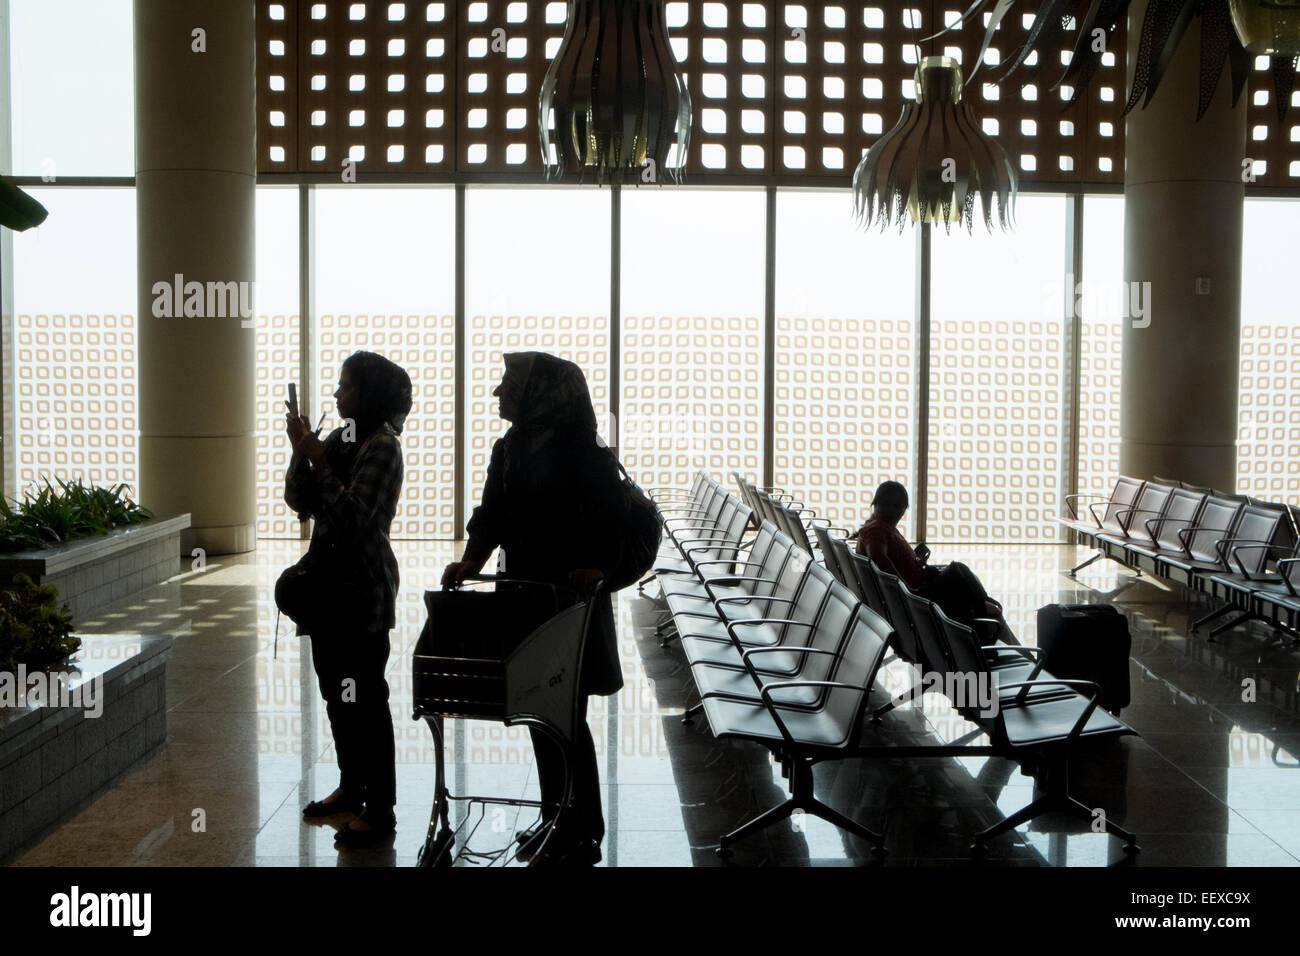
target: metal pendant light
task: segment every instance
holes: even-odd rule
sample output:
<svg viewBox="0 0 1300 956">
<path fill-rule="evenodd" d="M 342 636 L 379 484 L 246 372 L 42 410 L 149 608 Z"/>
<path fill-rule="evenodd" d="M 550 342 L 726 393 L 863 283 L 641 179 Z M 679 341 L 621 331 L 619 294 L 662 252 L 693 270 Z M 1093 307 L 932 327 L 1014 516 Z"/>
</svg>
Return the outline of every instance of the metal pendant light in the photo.
<svg viewBox="0 0 1300 956">
<path fill-rule="evenodd" d="M 691 126 L 691 100 L 668 39 L 663 0 L 568 0 L 568 16 L 564 36 L 540 89 L 539 128 L 542 155 L 549 178 L 576 174 L 580 180 L 624 184 L 680 182 L 684 171 Z"/>
<path fill-rule="evenodd" d="M 1011 225 L 1017 184 L 1017 171 L 1000 144 L 981 129 L 963 98 L 962 74 L 958 63 L 950 57 L 932 56 L 921 59 L 915 74 L 916 102 L 907 104 L 898 123 L 871 147 L 856 169 L 853 180 L 856 215 L 865 228 L 878 220 L 884 228 L 894 219 L 902 230 L 904 208 L 914 222 L 951 224 L 964 222 L 968 231 L 973 227 L 975 198 L 980 198 L 985 226 L 992 232 L 995 213 L 1002 230 Z"/>
<path fill-rule="evenodd" d="M 1239 38 L 1249 53 L 1256 55 L 1277 55 L 1293 57 L 1300 55 L 1300 0 L 1230 0 L 1230 9 L 1232 21 Z"/>
<path fill-rule="evenodd" d="M 1251 55 L 1271 55 L 1274 96 L 1279 121 L 1285 120 L 1295 85 L 1300 44 L 1300 0 L 1148 0 L 1139 33 L 1125 25 L 1130 18 L 1131 0 L 973 0 L 967 10 L 941 33 L 984 21 L 984 42 L 975 62 L 979 63 L 1002 25 L 1028 18 L 1028 33 L 1018 52 L 1003 56 L 1002 80 L 1023 70 L 1023 82 L 1036 83 L 1040 74 L 1057 63 L 1061 45 L 1072 31 L 1076 40 L 1063 72 L 1050 88 L 1072 87 L 1067 106 L 1084 96 L 1096 77 L 1107 51 L 1106 36 L 1130 28 L 1130 55 L 1134 58 L 1132 87 L 1124 111 L 1149 104 L 1177 50 L 1186 37 L 1199 33 L 1200 66 L 1197 119 L 1208 111 L 1226 64 L 1229 69 L 1233 107 L 1239 102 L 1251 74 Z M 1194 21 L 1199 21 L 1200 31 L 1188 31 Z"/>
</svg>

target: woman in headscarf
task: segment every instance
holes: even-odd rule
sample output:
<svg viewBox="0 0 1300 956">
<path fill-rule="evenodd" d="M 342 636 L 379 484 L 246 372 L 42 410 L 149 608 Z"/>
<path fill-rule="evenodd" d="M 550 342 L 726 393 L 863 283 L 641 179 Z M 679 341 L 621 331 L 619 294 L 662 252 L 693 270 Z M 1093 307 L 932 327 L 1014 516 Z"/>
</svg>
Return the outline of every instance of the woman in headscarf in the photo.
<svg viewBox="0 0 1300 956">
<path fill-rule="evenodd" d="M 506 353 L 504 377 L 495 391 L 501 417 L 513 424 L 493 446 L 481 502 L 466 525 L 468 541 L 461 561 L 448 565 L 441 582 L 447 588 L 480 571 L 494 548 L 502 549 L 501 571 L 509 577 L 547 581 L 586 591 L 612 566 L 607 521 L 615 511 L 620 478 L 615 460 L 597 437 L 595 416 L 585 378 L 579 366 L 545 352 Z M 575 741 L 574 802 L 567 818 L 574 824 L 556 835 L 540 863 L 594 864 L 599 861 L 604 828 L 594 743 L 585 720 L 587 694 L 614 695 L 623 686 L 610 594 L 602 591 L 593 608 L 580 679 L 581 715 Z M 555 807 L 563 794 L 564 760 L 557 746 L 535 730 L 532 735 L 543 802 Z M 545 816 L 537 828 L 520 833 L 521 859 L 532 855 L 550 823 Z"/>
<path fill-rule="evenodd" d="M 889 480 L 880 484 L 873 497 L 871 515 L 856 535 L 856 552 L 871 558 L 880 568 L 899 577 L 912 592 L 938 604 L 949 617 L 976 628 L 987 644 L 1001 638 L 1017 643 L 1002 618 L 1002 605 L 989 597 L 978 577 L 961 561 L 935 566 L 927 563 L 931 552 L 925 544 L 909 545 L 898 527 L 909 506 L 909 498 L 905 487 L 897 481 Z M 977 627 L 976 620 L 995 620 L 999 625 L 993 630 Z"/>
<path fill-rule="evenodd" d="M 395 626 L 395 605 L 399 584 L 398 564 L 388 538 L 404 476 L 399 436 L 412 405 L 411 381 L 404 369 L 377 353 L 358 351 L 344 360 L 335 397 L 337 414 L 345 422 L 321 442 L 304 416 L 287 415 L 293 454 L 286 478 L 285 502 L 299 514 L 316 518 L 309 553 L 330 564 L 333 573 L 346 582 L 310 634 L 313 660 L 333 736 L 340 773 L 340 786 L 322 800 L 310 802 L 302 812 L 307 819 L 346 813 L 357 815 L 335 838 L 344 845 L 369 845 L 389 838 L 395 829 L 395 746 L 385 671 L 390 649 L 388 631 Z"/>
</svg>

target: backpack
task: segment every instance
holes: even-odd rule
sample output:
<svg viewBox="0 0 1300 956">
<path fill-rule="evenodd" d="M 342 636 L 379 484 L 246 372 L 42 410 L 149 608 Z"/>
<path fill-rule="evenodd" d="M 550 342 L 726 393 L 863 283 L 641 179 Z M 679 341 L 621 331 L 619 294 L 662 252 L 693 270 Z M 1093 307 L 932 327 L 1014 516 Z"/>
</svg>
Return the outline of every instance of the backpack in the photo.
<svg viewBox="0 0 1300 956">
<path fill-rule="evenodd" d="M 633 480 L 613 452 L 608 450 L 622 476 L 618 484 L 615 512 L 610 523 L 610 530 L 615 536 L 611 543 L 612 560 L 605 576 L 605 586 L 610 591 L 620 590 L 638 582 L 652 567 L 661 543 L 663 520 L 656 505 Z"/>
</svg>

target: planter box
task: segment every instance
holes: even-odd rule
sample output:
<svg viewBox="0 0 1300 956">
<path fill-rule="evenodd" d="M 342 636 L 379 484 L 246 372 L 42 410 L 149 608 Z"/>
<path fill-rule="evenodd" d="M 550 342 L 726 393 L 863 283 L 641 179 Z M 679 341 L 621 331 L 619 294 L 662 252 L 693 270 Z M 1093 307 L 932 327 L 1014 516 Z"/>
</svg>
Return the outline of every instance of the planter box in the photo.
<svg viewBox="0 0 1300 956">
<path fill-rule="evenodd" d="M 171 517 L 157 517 L 145 523 L 113 531 L 106 535 L 82 539 L 39 551 L 0 554 L 0 584 L 9 583 L 17 573 L 25 573 L 38 583 L 54 585 L 59 593 L 59 603 L 68 603 L 75 621 L 89 611 L 163 581 L 179 572 L 181 557 L 180 534 L 190 527 L 191 516 L 187 513 Z"/>
<path fill-rule="evenodd" d="M 68 675 L 62 700 L 46 700 L 42 706 L 0 706 L 0 864 L 15 856 L 166 742 L 165 672 L 173 641 L 169 635 L 80 635 L 83 645 L 67 666 Z M 25 675 L 24 689 L 31 686 L 32 675 Z"/>
</svg>

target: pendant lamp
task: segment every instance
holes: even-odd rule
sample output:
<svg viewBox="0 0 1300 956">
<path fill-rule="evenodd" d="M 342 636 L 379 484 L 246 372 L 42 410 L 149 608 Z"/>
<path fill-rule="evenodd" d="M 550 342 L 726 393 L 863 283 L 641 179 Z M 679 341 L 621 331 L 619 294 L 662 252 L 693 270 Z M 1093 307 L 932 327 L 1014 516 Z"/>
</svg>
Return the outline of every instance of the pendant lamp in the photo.
<svg viewBox="0 0 1300 956">
<path fill-rule="evenodd" d="M 1233 24 L 1239 38 L 1249 53 L 1256 55 L 1295 57 L 1300 55 L 1300 0 L 1230 0 L 1230 11 Z"/>
<path fill-rule="evenodd" d="M 663 0 L 569 0 L 564 36 L 544 80 L 539 97 L 539 128 L 542 155 L 549 178 L 575 176 L 581 181 L 635 185 L 682 181 L 690 137 L 691 100 L 668 39 Z"/>
<path fill-rule="evenodd" d="M 1235 107 L 1247 86 L 1252 66 L 1251 55 L 1272 56 L 1273 97 L 1280 122 L 1285 120 L 1295 85 L 1300 41 L 1300 0 L 1148 0 L 1139 31 L 1131 0 L 974 0 L 963 14 L 940 33 L 984 22 L 984 41 L 975 62 L 979 63 L 1004 25 L 1028 22 L 1028 31 L 1018 50 L 1004 51 L 1002 80 L 1017 73 L 1024 83 L 1040 82 L 1039 75 L 1054 68 L 1064 43 L 1074 47 L 1064 58 L 1065 68 L 1050 89 L 1070 86 L 1069 106 L 1089 91 L 1110 48 L 1108 37 L 1128 30 L 1129 55 L 1133 58 L 1131 91 L 1124 112 L 1149 104 L 1179 46 L 1189 37 L 1199 36 L 1198 119 L 1208 111 L 1226 64 L 1230 77 L 1232 103 Z M 1194 22 L 1199 22 L 1199 30 L 1189 30 Z"/>
<path fill-rule="evenodd" d="M 992 232 L 995 217 L 1004 231 L 1012 222 L 1017 184 L 1017 171 L 1000 144 L 984 132 L 964 101 L 961 69 L 953 58 L 933 55 L 920 60 L 915 74 L 916 102 L 907 104 L 897 125 L 879 139 L 863 157 L 853 177 L 856 216 L 865 228 L 878 220 L 883 228 L 896 220 L 901 232 L 905 208 L 913 222 L 942 223 L 948 231 L 953 223 L 964 223 L 969 232 L 973 226 L 976 197 L 981 201 L 985 226 Z"/>
</svg>

